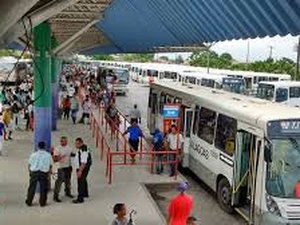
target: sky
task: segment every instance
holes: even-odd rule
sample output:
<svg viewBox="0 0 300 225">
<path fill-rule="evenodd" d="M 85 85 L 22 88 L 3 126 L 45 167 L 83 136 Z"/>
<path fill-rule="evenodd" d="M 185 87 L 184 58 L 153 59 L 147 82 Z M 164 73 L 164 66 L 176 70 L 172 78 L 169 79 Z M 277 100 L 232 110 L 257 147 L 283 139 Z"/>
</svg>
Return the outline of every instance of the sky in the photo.
<svg viewBox="0 0 300 225">
<path fill-rule="evenodd" d="M 298 42 L 298 37 L 294 37 L 290 35 L 283 37 L 276 36 L 271 38 L 270 37 L 245 40 L 237 40 L 220 42 L 215 44 L 211 49 L 219 54 L 226 52 L 230 53 L 236 61 L 244 62 L 246 61 L 247 51 L 248 41 L 249 43 L 249 62 L 260 60 L 264 60 L 268 58 L 270 54 L 270 46 L 272 46 L 272 58 L 277 59 L 284 57 L 286 57 L 296 61 L 296 46 Z M 171 53 L 165 54 L 157 54 L 156 58 L 157 57 L 164 55 L 174 59 L 177 55 L 181 54 L 185 59 L 191 54 L 187 53 Z"/>
</svg>

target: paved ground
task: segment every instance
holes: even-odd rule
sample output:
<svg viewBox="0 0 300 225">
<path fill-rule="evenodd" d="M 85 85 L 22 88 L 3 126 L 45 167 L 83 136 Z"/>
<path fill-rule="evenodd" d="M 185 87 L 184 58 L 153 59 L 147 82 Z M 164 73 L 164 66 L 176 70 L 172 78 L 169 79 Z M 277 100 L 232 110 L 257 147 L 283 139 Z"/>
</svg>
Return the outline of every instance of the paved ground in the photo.
<svg viewBox="0 0 300 225">
<path fill-rule="evenodd" d="M 14 141 L 4 143 L 5 155 L 0 158 L 0 224 L 29 225 L 38 225 L 36 224 L 49 225 L 57 224 L 66 225 L 80 225 L 88 223 L 90 225 L 109 224 L 113 217 L 112 212 L 113 205 L 118 202 L 125 202 L 129 209 L 137 209 L 138 213 L 136 222 L 139 224 L 148 225 L 157 225 L 164 224 L 164 220 L 149 196 L 141 184 L 144 182 L 159 182 L 167 180 L 173 182 L 174 180 L 167 177 L 152 175 L 144 167 L 119 167 L 114 170 L 114 182 L 111 186 L 107 184 L 107 180 L 104 175 L 105 168 L 104 163 L 99 161 L 99 151 L 95 149 L 94 142 L 91 138 L 91 133 L 88 125 L 73 125 L 68 121 L 62 121 L 59 125 L 59 130 L 53 134 L 53 143 L 58 143 L 58 139 L 62 135 L 68 136 L 71 142 L 78 136 L 82 136 L 90 146 L 94 149 L 93 156 L 94 161 L 89 178 L 90 187 L 90 197 L 84 204 L 78 205 L 72 204 L 70 200 L 62 197 L 63 203 L 58 204 L 52 201 L 52 193 L 49 194 L 49 204 L 46 208 L 41 208 L 35 203 L 34 207 L 28 208 L 24 203 L 28 181 L 27 160 L 32 150 L 32 134 L 24 131 L 16 133 Z M 73 179 L 73 194 L 76 187 L 74 176 Z"/>
<path fill-rule="evenodd" d="M 229 225 L 234 225 L 245 224 L 244 220 L 240 217 L 236 215 L 230 215 L 221 210 L 216 200 L 214 193 L 205 186 L 204 184 L 189 173 L 190 174 L 185 174 L 185 178 L 189 181 L 192 187 L 189 193 L 194 196 L 195 206 L 193 211 L 193 215 L 198 218 L 200 218 L 200 225 L 212 225 L 216 224 Z M 127 113 L 129 112 L 130 108 L 135 102 L 139 107 L 142 113 L 142 126 L 144 130 L 147 130 L 146 120 L 147 118 L 147 111 L 148 101 L 149 87 L 142 86 L 136 83 L 130 83 L 130 91 L 127 97 L 121 96 L 117 98 L 117 103 L 120 109 Z M 174 189 L 164 190 L 160 190 L 159 184 L 157 190 L 159 197 L 156 201 L 160 209 L 165 216 L 166 212 L 167 205 L 170 200 L 172 196 L 176 195 L 178 193 Z"/>
</svg>

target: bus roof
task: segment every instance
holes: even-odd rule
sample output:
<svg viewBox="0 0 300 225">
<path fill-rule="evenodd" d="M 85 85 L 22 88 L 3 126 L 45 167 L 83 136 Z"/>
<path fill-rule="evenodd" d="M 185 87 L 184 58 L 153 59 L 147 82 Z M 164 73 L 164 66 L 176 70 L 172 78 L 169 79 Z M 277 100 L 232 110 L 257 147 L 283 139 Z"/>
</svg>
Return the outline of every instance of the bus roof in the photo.
<svg viewBox="0 0 300 225">
<path fill-rule="evenodd" d="M 268 81 L 261 81 L 263 82 L 259 82 L 259 84 L 272 85 L 276 88 L 279 87 L 300 87 L 300 81 L 272 81 L 266 82 Z"/>
<path fill-rule="evenodd" d="M 200 101 L 205 103 L 205 106 L 212 110 L 220 112 L 226 115 L 240 120 L 246 123 L 255 125 L 255 126 L 265 130 L 266 124 L 268 121 L 289 119 L 300 119 L 300 110 L 294 107 L 290 107 L 282 105 L 278 103 L 273 103 L 269 101 L 232 93 L 220 90 L 197 86 L 189 87 L 183 86 L 177 83 L 160 82 L 156 82 L 151 85 L 161 90 L 166 89 L 173 93 L 178 97 L 180 97 L 190 104 L 196 104 Z"/>
</svg>

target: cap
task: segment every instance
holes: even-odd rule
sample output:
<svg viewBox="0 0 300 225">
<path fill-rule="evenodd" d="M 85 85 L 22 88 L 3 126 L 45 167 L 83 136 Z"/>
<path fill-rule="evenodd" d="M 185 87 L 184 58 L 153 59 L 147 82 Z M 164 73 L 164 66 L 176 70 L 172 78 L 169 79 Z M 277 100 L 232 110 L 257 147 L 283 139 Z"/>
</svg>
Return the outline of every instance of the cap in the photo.
<svg viewBox="0 0 300 225">
<path fill-rule="evenodd" d="M 185 181 L 183 181 L 179 183 L 177 189 L 177 190 L 181 192 L 185 192 L 189 187 L 189 183 Z"/>
</svg>

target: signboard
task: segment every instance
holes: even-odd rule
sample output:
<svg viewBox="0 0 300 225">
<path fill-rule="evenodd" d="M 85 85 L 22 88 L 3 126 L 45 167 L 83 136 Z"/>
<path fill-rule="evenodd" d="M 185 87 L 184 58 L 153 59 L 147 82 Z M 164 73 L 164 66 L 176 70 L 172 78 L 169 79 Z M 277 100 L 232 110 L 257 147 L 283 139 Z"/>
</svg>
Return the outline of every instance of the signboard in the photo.
<svg viewBox="0 0 300 225">
<path fill-rule="evenodd" d="M 291 120 L 273 121 L 268 123 L 267 127 L 268 135 L 270 138 L 275 137 L 282 137 L 286 136 L 295 135 L 300 136 L 300 119 L 294 119 L 296 120 Z"/>
<path fill-rule="evenodd" d="M 180 107 L 177 105 L 164 105 L 163 112 L 163 117 L 166 119 L 175 119 L 179 118 Z"/>
</svg>

